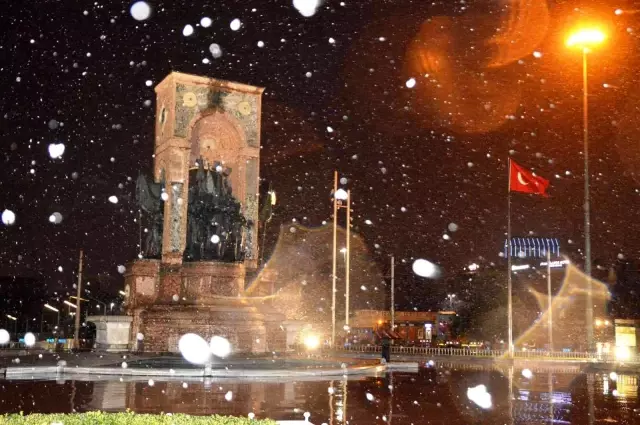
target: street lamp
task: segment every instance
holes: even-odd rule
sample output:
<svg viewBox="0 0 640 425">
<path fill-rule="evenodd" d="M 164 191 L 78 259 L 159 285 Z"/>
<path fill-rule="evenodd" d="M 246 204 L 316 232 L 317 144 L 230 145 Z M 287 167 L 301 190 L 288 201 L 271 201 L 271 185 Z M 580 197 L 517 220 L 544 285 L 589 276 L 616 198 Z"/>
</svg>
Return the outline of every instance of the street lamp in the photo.
<svg viewBox="0 0 640 425">
<path fill-rule="evenodd" d="M 332 334 L 331 341 L 332 349 L 335 345 L 336 319 L 336 300 L 337 246 L 337 219 L 339 208 L 346 208 L 346 247 L 344 252 L 345 258 L 345 283 L 346 287 L 345 314 L 345 327 L 348 328 L 349 322 L 350 284 L 350 243 L 351 201 L 350 192 L 338 187 L 338 172 L 334 170 L 333 207 L 333 250 L 332 255 L 333 259 L 332 268 Z"/>
<path fill-rule="evenodd" d="M 44 305 L 45 310 L 46 309 L 54 312 L 57 313 L 57 320 L 56 327 L 58 327 L 60 323 L 60 314 L 59 309 L 52 306 L 47 303 L 45 304 Z M 43 332 L 43 320 L 44 314 L 42 314 L 41 325 L 41 332 Z"/>
<path fill-rule="evenodd" d="M 587 54 L 591 52 L 591 49 L 604 42 L 606 38 L 605 33 L 596 28 L 583 28 L 574 32 L 567 38 L 565 43 L 568 48 L 576 48 L 582 50 L 583 62 L 583 129 L 584 173 L 584 195 L 585 247 L 585 272 L 587 279 L 586 323 L 588 351 L 593 348 L 593 306 L 591 282 L 591 256 L 590 223 L 589 165 L 588 144 L 588 99 Z"/>
<path fill-rule="evenodd" d="M 453 300 L 456 296 L 456 294 L 448 294 L 447 296 L 449 300 L 450 310 L 453 311 Z"/>
<path fill-rule="evenodd" d="M 17 334 L 17 318 L 11 315 L 7 314 L 6 313 L 6 317 L 14 322 L 14 334 L 18 335 Z"/>
<path fill-rule="evenodd" d="M 104 313 L 105 317 L 107 314 L 107 310 L 106 303 L 91 297 L 89 297 L 85 295 L 88 299 L 86 299 L 80 298 L 80 301 L 85 301 L 92 300 L 98 303 L 103 306 Z M 72 296 L 69 297 L 75 299 L 78 297 Z M 97 307 L 99 308 L 100 306 L 98 305 Z"/>
</svg>

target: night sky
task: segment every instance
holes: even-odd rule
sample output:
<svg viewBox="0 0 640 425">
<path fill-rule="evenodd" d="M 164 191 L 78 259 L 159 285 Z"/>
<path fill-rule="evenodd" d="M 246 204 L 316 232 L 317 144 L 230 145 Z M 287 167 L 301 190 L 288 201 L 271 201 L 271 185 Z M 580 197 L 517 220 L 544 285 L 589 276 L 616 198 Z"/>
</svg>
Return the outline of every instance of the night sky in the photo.
<svg viewBox="0 0 640 425">
<path fill-rule="evenodd" d="M 371 255 L 385 272 L 389 254 L 398 257 L 400 279 L 405 288 L 439 283 L 410 277 L 412 259 L 424 258 L 440 265 L 446 276 L 473 262 L 498 262 L 506 231 L 507 155 L 551 181 L 548 199 L 521 194 L 513 194 L 514 236 L 533 235 L 560 238 L 562 248 L 575 254 L 583 246 L 581 53 L 564 48 L 565 32 L 579 21 L 597 21 L 608 33 L 608 42 L 589 56 L 593 257 L 607 264 L 620 256 L 637 259 L 640 242 L 636 212 L 640 206 L 638 183 L 640 177 L 638 59 L 640 15 L 629 9 L 633 2 L 544 2 L 540 0 L 443 2 L 370 0 L 327 1 L 310 17 L 304 17 L 288 0 L 150 2 L 154 14 L 140 23 L 130 15 L 129 1 L 2 1 L 0 45 L 0 209 L 15 212 L 15 225 L 0 225 L 0 275 L 36 276 L 55 286 L 70 287 L 80 247 L 85 248 L 89 275 L 110 274 L 114 292 L 123 285 L 117 268 L 138 257 L 138 212 L 133 196 L 138 172 L 152 173 L 155 102 L 154 86 L 173 70 L 266 87 L 263 99 L 261 178 L 279 194 L 272 228 L 295 221 L 317 228 L 331 215 L 330 193 L 334 168 L 347 178 L 354 199 L 354 230 L 362 236 Z M 51 143 L 65 144 L 61 159 L 52 159 L 47 149 Z M 213 42 L 222 48 L 222 57 L 214 58 L 209 50 Z M 63 217 L 61 224 L 50 223 L 49 216 L 57 211 Z M 186 24 L 194 25 L 193 36 L 182 35 Z M 237 32 L 229 27 L 236 17 L 243 24 Z M 202 17 L 212 18 L 210 28 L 199 25 Z"/>
</svg>

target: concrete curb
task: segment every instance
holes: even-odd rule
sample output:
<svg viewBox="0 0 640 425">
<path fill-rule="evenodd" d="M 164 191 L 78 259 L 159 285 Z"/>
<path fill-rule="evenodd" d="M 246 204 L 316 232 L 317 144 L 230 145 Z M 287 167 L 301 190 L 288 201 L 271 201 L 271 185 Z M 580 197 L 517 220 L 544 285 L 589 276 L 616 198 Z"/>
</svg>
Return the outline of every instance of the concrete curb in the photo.
<svg viewBox="0 0 640 425">
<path fill-rule="evenodd" d="M 319 377 L 371 375 L 383 373 L 388 369 L 380 364 L 375 366 L 363 366 L 348 368 L 339 368 L 316 370 L 293 370 L 225 369 L 152 369 L 128 368 L 84 367 L 44 367 L 40 366 L 30 367 L 8 367 L 4 374 L 7 379 L 29 376 L 34 377 L 45 375 L 65 376 L 74 375 L 105 375 L 128 376 L 161 377 L 178 377 L 201 378 L 205 377 L 216 378 L 232 378 L 236 377 L 249 378 L 302 377 Z"/>
</svg>

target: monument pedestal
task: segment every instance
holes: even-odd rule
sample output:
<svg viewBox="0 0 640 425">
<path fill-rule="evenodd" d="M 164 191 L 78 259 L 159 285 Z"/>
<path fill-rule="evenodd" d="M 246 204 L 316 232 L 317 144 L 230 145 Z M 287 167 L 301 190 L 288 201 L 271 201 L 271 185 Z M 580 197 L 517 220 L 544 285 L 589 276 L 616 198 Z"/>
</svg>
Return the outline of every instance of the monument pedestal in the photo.
<svg viewBox="0 0 640 425">
<path fill-rule="evenodd" d="M 129 339 L 130 347 L 147 352 L 177 352 L 179 338 L 186 333 L 195 333 L 208 340 L 214 336 L 222 336 L 229 340 L 235 352 L 261 353 L 285 350 L 286 333 L 280 326 L 285 317 L 272 309 L 264 298 L 241 296 L 245 275 L 245 265 L 240 263 L 204 262 L 185 263 L 179 266 L 161 264 L 159 260 L 137 260 L 128 265 L 125 276 L 127 299 L 127 308 L 132 320 Z M 139 333 L 144 336 L 143 344 L 138 344 L 136 338 Z"/>
<path fill-rule="evenodd" d="M 125 352 L 129 350 L 131 321 L 134 319 L 130 316 L 88 316 L 86 319 L 87 322 L 92 322 L 96 327 L 96 349 L 100 351 L 113 352 Z"/>
</svg>

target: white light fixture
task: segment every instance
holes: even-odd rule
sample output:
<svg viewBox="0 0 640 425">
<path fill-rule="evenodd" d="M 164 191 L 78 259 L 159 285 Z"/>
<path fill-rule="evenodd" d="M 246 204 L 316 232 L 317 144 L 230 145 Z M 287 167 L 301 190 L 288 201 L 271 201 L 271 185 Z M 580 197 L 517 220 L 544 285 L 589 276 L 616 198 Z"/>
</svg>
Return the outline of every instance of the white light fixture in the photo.
<svg viewBox="0 0 640 425">
<path fill-rule="evenodd" d="M 59 309 L 56 308 L 48 304 L 45 304 L 44 307 L 50 310 L 55 312 L 59 312 Z"/>
<path fill-rule="evenodd" d="M 65 299 L 64 303 L 71 307 L 76 308 L 78 307 L 74 304 L 66 300 Z"/>
</svg>

